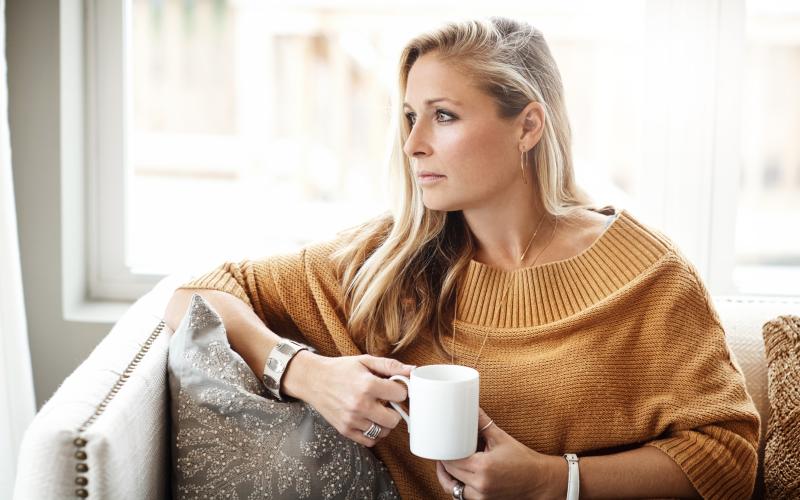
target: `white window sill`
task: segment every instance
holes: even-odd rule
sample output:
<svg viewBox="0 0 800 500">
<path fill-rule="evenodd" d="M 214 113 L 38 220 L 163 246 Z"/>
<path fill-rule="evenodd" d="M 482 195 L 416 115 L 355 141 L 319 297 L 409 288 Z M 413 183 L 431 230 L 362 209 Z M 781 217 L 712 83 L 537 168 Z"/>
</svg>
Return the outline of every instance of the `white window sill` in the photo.
<svg viewBox="0 0 800 500">
<path fill-rule="evenodd" d="M 122 316 L 133 304 L 133 302 L 103 301 L 85 301 L 64 309 L 64 319 L 71 322 L 92 323 L 100 323 L 113 324 L 117 322 Z"/>
</svg>

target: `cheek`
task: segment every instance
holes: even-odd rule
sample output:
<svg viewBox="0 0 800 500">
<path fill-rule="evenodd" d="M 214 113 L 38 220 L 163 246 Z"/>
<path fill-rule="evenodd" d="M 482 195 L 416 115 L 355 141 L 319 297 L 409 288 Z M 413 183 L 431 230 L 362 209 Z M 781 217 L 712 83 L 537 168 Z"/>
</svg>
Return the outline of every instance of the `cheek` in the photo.
<svg viewBox="0 0 800 500">
<path fill-rule="evenodd" d="M 448 169 L 459 183 L 464 182 L 471 183 L 474 189 L 483 190 L 489 190 L 498 184 L 503 184 L 507 182 L 512 169 L 512 163 L 508 153 L 513 150 L 513 145 L 509 145 L 507 138 L 494 131 L 482 128 L 474 130 L 468 130 L 443 138 L 441 145 L 446 152 Z"/>
</svg>

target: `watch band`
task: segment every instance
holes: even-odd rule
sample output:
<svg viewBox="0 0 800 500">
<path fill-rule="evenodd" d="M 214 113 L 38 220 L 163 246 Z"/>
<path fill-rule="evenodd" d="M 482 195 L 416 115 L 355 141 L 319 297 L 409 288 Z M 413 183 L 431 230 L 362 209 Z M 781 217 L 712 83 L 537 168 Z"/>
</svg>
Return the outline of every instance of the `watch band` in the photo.
<svg viewBox="0 0 800 500">
<path fill-rule="evenodd" d="M 290 360 L 299 352 L 303 350 L 308 350 L 315 353 L 315 350 L 309 346 L 284 338 L 271 350 L 265 363 L 262 377 L 262 381 L 267 390 L 280 401 L 293 400 L 295 399 L 287 396 L 282 396 L 280 391 L 282 379 Z"/>
<path fill-rule="evenodd" d="M 568 481 L 566 497 L 567 500 L 578 500 L 579 496 L 579 459 L 577 455 L 573 453 L 568 453 L 563 455 L 568 463 Z"/>
</svg>

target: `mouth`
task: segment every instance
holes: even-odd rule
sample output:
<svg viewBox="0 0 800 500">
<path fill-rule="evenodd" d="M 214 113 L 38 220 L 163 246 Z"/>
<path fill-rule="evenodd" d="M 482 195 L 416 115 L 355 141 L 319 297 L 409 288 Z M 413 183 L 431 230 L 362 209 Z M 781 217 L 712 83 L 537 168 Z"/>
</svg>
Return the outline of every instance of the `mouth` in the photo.
<svg viewBox="0 0 800 500">
<path fill-rule="evenodd" d="M 421 184 L 425 185 L 434 183 L 439 182 L 447 178 L 445 177 L 447 176 L 435 174 L 428 173 L 424 174 L 421 174 L 417 176 Z"/>
<path fill-rule="evenodd" d="M 445 177 L 444 175 L 437 172 L 425 170 L 420 170 L 416 172 L 416 176 L 419 178 L 434 177 Z"/>
</svg>

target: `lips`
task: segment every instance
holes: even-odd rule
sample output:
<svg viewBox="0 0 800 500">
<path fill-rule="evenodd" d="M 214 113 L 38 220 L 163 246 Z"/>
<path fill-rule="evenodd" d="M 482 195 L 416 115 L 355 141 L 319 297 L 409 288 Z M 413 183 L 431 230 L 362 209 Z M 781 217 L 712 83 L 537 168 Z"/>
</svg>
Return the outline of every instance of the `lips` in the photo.
<svg viewBox="0 0 800 500">
<path fill-rule="evenodd" d="M 417 172 L 417 177 L 422 178 L 427 178 L 446 177 L 443 175 L 435 172 L 422 170 L 424 171 Z"/>
<path fill-rule="evenodd" d="M 420 171 L 417 175 L 417 181 L 419 185 L 425 187 L 425 186 L 430 187 L 436 184 L 444 182 L 446 176 L 434 172 L 428 171 Z"/>
</svg>

